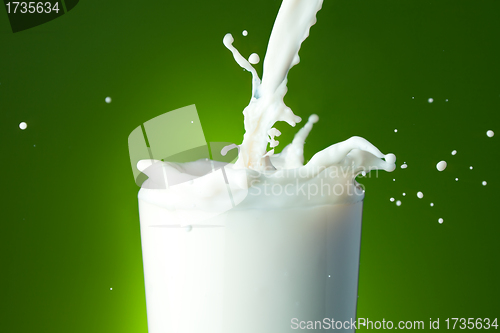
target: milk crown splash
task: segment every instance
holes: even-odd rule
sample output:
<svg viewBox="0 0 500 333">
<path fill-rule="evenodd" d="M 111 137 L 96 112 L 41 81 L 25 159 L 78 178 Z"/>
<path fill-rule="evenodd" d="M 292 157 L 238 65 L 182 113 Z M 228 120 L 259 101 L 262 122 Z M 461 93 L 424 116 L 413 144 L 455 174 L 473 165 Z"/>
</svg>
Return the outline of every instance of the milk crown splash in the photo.
<svg viewBox="0 0 500 333">
<path fill-rule="evenodd" d="M 297 135 L 293 142 L 283 150 L 280 158 L 271 158 L 274 154 L 274 148 L 280 143 L 274 138 L 282 134 L 273 125 L 278 121 L 285 121 L 292 126 L 301 121 L 284 102 L 283 99 L 287 91 L 287 76 L 290 69 L 300 61 L 298 54 L 302 42 L 308 37 L 310 27 L 316 23 L 316 14 L 321 9 L 323 0 L 284 0 L 281 6 L 272 31 L 264 61 L 262 83 L 255 69 L 236 49 L 232 44 L 234 40 L 231 34 L 227 34 L 224 38 L 223 43 L 232 53 L 237 63 L 242 67 L 253 74 L 251 103 L 243 110 L 245 133 L 235 168 L 245 168 L 260 171 L 277 167 L 285 169 L 297 168 L 303 166 L 303 144 L 314 123 L 318 121 L 318 116 L 312 117 L 306 126 Z M 361 138 L 353 138 L 348 141 L 335 145 L 315 155 L 311 161 L 311 166 L 322 167 L 327 167 L 339 162 L 353 149 L 359 149 L 367 151 L 379 158 L 386 158 L 387 164 L 377 163 L 379 167 L 391 172 L 394 168 L 395 156 L 391 154 L 386 156 L 367 141 Z M 268 142 L 270 145 L 271 151 L 266 151 Z"/>
<path fill-rule="evenodd" d="M 333 204 L 349 204 L 363 199 L 364 195 L 355 179 L 359 173 L 379 169 L 391 172 L 395 169 L 395 156 L 391 153 L 386 155 L 365 139 L 356 136 L 331 146 L 315 154 L 308 163 L 304 165 L 303 149 L 305 140 L 314 125 L 320 118 L 316 115 L 310 116 L 307 123 L 295 136 L 292 142 L 278 154 L 274 154 L 274 149 L 279 143 L 275 138 L 281 134 L 273 125 L 278 121 L 285 121 L 292 126 L 301 121 L 283 101 L 287 88 L 287 72 L 300 61 L 298 54 L 301 44 L 309 34 L 309 29 L 316 21 L 316 14 L 321 8 L 323 0 L 284 0 L 278 14 L 270 39 L 264 62 L 262 82 L 255 69 L 238 51 L 232 44 L 234 40 L 230 33 L 223 38 L 224 45 L 232 52 L 237 63 L 253 75 L 251 103 L 243 110 L 245 132 L 242 144 L 225 147 L 221 152 L 224 156 L 229 149 L 239 148 L 239 156 L 235 164 L 216 166 L 214 161 L 202 160 L 184 164 L 155 161 L 141 161 L 137 167 L 149 177 L 139 194 L 139 198 L 156 205 L 179 211 L 195 209 L 199 212 L 205 211 L 208 215 L 200 215 L 200 221 L 230 209 L 272 209 Z M 162 179 L 161 173 L 168 179 L 179 179 L 178 184 L 167 188 L 155 187 L 154 183 Z M 193 222 L 180 219 L 182 224 Z M 280 190 L 279 194 L 273 192 L 276 188 Z M 272 200 L 268 200 L 267 196 L 272 196 Z M 268 143 L 271 149 L 267 151 Z"/>
</svg>

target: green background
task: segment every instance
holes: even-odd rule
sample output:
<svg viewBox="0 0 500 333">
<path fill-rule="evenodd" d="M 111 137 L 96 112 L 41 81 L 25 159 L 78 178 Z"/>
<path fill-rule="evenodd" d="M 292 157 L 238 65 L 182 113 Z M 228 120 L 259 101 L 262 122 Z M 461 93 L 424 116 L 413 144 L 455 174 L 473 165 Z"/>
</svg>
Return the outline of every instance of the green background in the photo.
<svg viewBox="0 0 500 333">
<path fill-rule="evenodd" d="M 208 141 L 242 142 L 243 110 L 251 96 L 251 76 L 237 65 L 221 40 L 230 31 L 244 57 L 256 52 L 263 58 L 280 0 L 229 1 L 108 1 L 86 0 L 66 14 L 43 25 L 13 34 L 4 10 L 0 15 L 0 126 L 3 181 L 0 242 L 1 250 L 1 291 L 0 332 L 147 332 L 146 311 L 136 187 L 128 155 L 127 137 L 134 128 L 157 115 L 195 103 Z M 320 117 L 305 145 L 307 159 L 319 150 L 354 135 L 364 136 L 384 152 L 392 152 L 409 167 L 358 181 L 366 185 L 360 268 L 358 316 L 375 320 L 424 320 L 427 328 L 429 319 L 455 317 L 500 318 L 499 258 L 498 189 L 500 84 L 500 1 L 420 1 L 326 0 L 301 50 L 301 63 L 290 71 L 286 103 L 303 119 L 315 112 Z M 296 130 L 281 122 L 281 149 L 291 140 Z M 445 172 L 438 172 L 434 166 L 441 160 L 449 162 Z M 491 139 L 485 135 L 489 128 L 499 133 Z M 400 208 L 388 200 L 390 196 L 402 201 Z M 23 132 L 18 125 L 24 120 L 29 126 Z M 416 191 L 424 192 L 424 199 L 416 198 Z"/>
</svg>

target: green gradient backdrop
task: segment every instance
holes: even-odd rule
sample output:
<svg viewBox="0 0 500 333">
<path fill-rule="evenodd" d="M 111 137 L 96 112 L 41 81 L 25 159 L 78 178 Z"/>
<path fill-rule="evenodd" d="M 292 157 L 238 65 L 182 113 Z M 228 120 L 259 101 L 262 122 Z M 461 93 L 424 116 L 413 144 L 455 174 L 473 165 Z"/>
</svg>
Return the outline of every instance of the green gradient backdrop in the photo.
<svg viewBox="0 0 500 333">
<path fill-rule="evenodd" d="M 251 76 L 237 65 L 221 42 L 227 31 L 235 35 L 235 45 L 245 57 L 256 51 L 262 58 L 280 1 L 106 1 L 86 0 L 56 20 L 13 35 L 4 10 L 0 14 L 0 121 L 3 185 L 1 220 L 1 332 L 147 332 L 146 312 L 136 187 L 128 159 L 127 136 L 135 127 L 159 114 L 195 103 L 208 141 L 240 142 L 243 134 L 243 110 L 251 95 Z M 303 118 L 314 112 L 321 117 L 306 144 L 306 159 L 324 147 L 356 134 L 365 137 L 385 152 L 393 152 L 410 167 L 359 181 L 366 185 L 359 288 L 358 316 L 378 320 L 425 320 L 452 317 L 500 317 L 498 193 L 500 82 L 500 1 L 420 1 L 326 0 L 308 39 L 302 44 L 301 63 L 290 71 L 287 104 Z M 295 129 L 280 123 L 282 147 L 291 140 Z M 444 158 L 449 168 L 439 174 L 434 165 Z M 495 129 L 498 136 L 487 138 L 486 130 Z M 389 201 L 390 196 L 403 201 L 400 207 Z M 24 120 L 29 126 L 22 132 L 17 125 Z M 415 192 L 423 190 L 425 197 L 419 201 Z M 112 96 L 112 104 L 104 103 L 105 96 Z M 246 38 L 241 35 L 244 28 L 250 32 Z"/>
</svg>

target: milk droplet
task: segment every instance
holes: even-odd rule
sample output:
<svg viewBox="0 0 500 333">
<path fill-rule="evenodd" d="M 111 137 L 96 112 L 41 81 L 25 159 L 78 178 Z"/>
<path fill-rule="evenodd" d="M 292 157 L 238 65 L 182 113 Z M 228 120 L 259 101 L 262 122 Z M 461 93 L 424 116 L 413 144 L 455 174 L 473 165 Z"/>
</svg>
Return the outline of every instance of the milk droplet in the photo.
<svg viewBox="0 0 500 333">
<path fill-rule="evenodd" d="M 192 229 L 192 225 L 188 225 L 184 227 L 184 229 L 186 232 L 190 232 Z"/>
<path fill-rule="evenodd" d="M 434 99 L 433 101 L 433 98 L 429 98 L 428 101 L 428 103 L 433 103 Z"/>
<path fill-rule="evenodd" d="M 27 124 L 26 122 L 22 122 L 19 124 L 19 128 L 22 130 L 25 130 L 27 128 Z"/>
<path fill-rule="evenodd" d="M 444 161 L 439 161 L 441 162 L 437 163 L 436 167 L 438 171 L 442 171 L 446 169 L 447 165 L 448 164 Z"/>
<path fill-rule="evenodd" d="M 247 30 L 243 30 L 242 34 L 243 36 L 247 36 L 248 34 Z"/>
<path fill-rule="evenodd" d="M 406 169 L 408 167 L 407 164 L 405 164 L 401 165 L 402 170 L 403 169 Z"/>
<path fill-rule="evenodd" d="M 411 98 L 414 99 L 414 97 Z"/>
<path fill-rule="evenodd" d="M 458 178 L 455 178 L 455 181 L 458 181 Z"/>
<path fill-rule="evenodd" d="M 394 132 L 398 132 L 398 130 L 396 129 L 394 129 Z"/>
<path fill-rule="evenodd" d="M 493 137 L 494 136 L 494 132 L 492 130 L 488 130 L 487 132 L 487 136 L 489 137 Z"/>
<path fill-rule="evenodd" d="M 308 122 L 315 123 L 317 123 L 319 120 L 319 116 L 315 114 L 311 114 L 308 119 Z"/>
<path fill-rule="evenodd" d="M 110 290 L 113 290 L 113 288 L 110 288 Z"/>
<path fill-rule="evenodd" d="M 406 193 L 402 193 L 403 196 L 406 196 Z"/>
<path fill-rule="evenodd" d="M 445 102 L 448 102 L 448 99 L 446 99 Z"/>
<path fill-rule="evenodd" d="M 260 62 L 260 58 L 258 54 L 254 53 L 252 53 L 249 58 L 248 61 L 252 64 L 258 64 Z"/>
<path fill-rule="evenodd" d="M 457 153 L 456 149 L 455 151 L 454 149 L 451 153 L 452 155 L 456 155 Z"/>
<path fill-rule="evenodd" d="M 438 221 L 441 225 L 444 221 L 442 218 L 439 218 Z"/>
<path fill-rule="evenodd" d="M 395 181 L 395 179 L 392 180 Z"/>
<path fill-rule="evenodd" d="M 434 205 L 434 203 L 430 203 L 430 206 L 433 207 Z"/>
<path fill-rule="evenodd" d="M 473 168 L 473 166 L 470 166 L 471 171 Z"/>
<path fill-rule="evenodd" d="M 399 199 L 396 203 L 397 206 L 401 206 L 402 203 Z"/>
<path fill-rule="evenodd" d="M 417 194 L 417 197 L 421 199 L 422 197 L 423 199 L 423 195 L 424 196 L 422 192 L 419 191 Z"/>
<path fill-rule="evenodd" d="M 192 120 L 191 123 L 194 123 Z"/>
<path fill-rule="evenodd" d="M 390 199 L 391 202 L 394 202 L 395 200 L 392 196 Z"/>
<path fill-rule="evenodd" d="M 110 97 L 106 97 L 105 100 L 105 102 L 109 104 L 110 102 L 111 104 L 112 99 Z"/>
<path fill-rule="evenodd" d="M 366 172 L 364 171 L 362 171 L 361 174 L 362 176 L 366 176 Z"/>
<path fill-rule="evenodd" d="M 487 184 L 486 180 L 485 182 L 484 180 L 482 183 L 483 186 L 486 186 Z"/>
</svg>

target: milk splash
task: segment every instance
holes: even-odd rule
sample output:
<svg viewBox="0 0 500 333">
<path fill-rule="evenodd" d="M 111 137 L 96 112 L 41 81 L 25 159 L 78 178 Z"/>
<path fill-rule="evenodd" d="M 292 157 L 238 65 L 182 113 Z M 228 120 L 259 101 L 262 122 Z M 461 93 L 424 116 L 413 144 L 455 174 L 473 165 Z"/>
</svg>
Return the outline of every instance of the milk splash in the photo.
<svg viewBox="0 0 500 333">
<path fill-rule="evenodd" d="M 316 21 L 316 14 L 321 8 L 323 0 L 284 0 L 280 8 L 270 38 L 263 65 L 263 76 L 262 83 L 254 67 L 232 46 L 234 40 L 231 34 L 227 34 L 223 41 L 225 46 L 232 52 L 237 63 L 242 67 L 252 73 L 253 78 L 252 87 L 252 95 L 250 103 L 243 112 L 244 118 L 245 133 L 236 167 L 257 170 L 265 169 L 271 166 L 268 157 L 274 154 L 274 148 L 280 143 L 273 138 L 280 135 L 279 131 L 272 126 L 278 121 L 285 121 L 293 127 L 302 119 L 295 115 L 290 108 L 285 105 L 283 98 L 287 91 L 287 75 L 289 70 L 300 61 L 298 54 L 301 44 L 308 37 L 310 28 Z M 272 149 L 268 152 L 265 151 L 269 142 Z"/>
<path fill-rule="evenodd" d="M 255 69 L 238 51 L 232 44 L 234 40 L 231 34 L 227 34 L 223 40 L 224 45 L 232 52 L 235 60 L 243 68 L 252 73 L 252 95 L 250 103 L 243 112 L 244 116 L 245 136 L 240 147 L 239 157 L 235 165 L 236 168 L 246 168 L 259 171 L 273 169 L 277 166 L 282 169 L 291 169 L 303 166 L 303 144 L 314 123 L 318 121 L 318 117 L 314 115 L 289 146 L 284 149 L 279 158 L 273 160 L 274 148 L 280 143 L 274 138 L 282 134 L 273 125 L 278 121 L 284 121 L 292 126 L 301 121 L 301 117 L 296 116 L 290 108 L 285 105 L 283 98 L 287 91 L 287 76 L 290 69 L 301 61 L 298 55 L 302 42 L 308 37 L 310 27 L 316 23 L 316 14 L 321 9 L 323 0 L 284 0 L 280 9 L 273 28 L 263 66 L 263 77 L 262 82 Z M 378 168 L 382 168 L 387 171 L 393 171 L 395 159 L 393 154 L 384 155 L 370 143 L 361 137 L 354 137 L 346 141 L 330 147 L 316 154 L 310 162 L 311 166 L 322 167 L 328 167 L 337 163 L 354 149 L 368 152 L 380 159 L 385 157 L 386 163 L 376 163 Z M 266 151 L 268 142 L 272 150 Z"/>
<path fill-rule="evenodd" d="M 238 148 L 239 154 L 235 165 L 202 160 L 184 164 L 146 160 L 138 163 L 138 168 L 149 176 L 138 197 L 153 204 L 172 209 L 186 210 L 195 208 L 201 211 L 225 211 L 230 208 L 239 209 L 274 209 L 298 206 L 310 206 L 356 202 L 363 199 L 364 191 L 354 179 L 358 174 L 380 169 L 390 172 L 395 169 L 395 154 L 385 155 L 367 140 L 356 136 L 331 146 L 317 153 L 304 165 L 304 142 L 313 126 L 320 118 L 316 115 L 310 116 L 307 123 L 295 136 L 292 142 L 278 154 L 273 150 L 280 144 L 275 138 L 281 134 L 273 125 L 278 121 L 284 121 L 293 127 L 302 120 L 283 102 L 287 89 L 287 76 L 290 69 L 300 61 L 298 53 L 302 43 L 309 34 L 310 27 L 316 23 L 316 14 L 322 7 L 323 0 L 283 0 L 271 34 L 263 65 L 262 81 L 255 69 L 239 52 L 233 45 L 234 39 L 230 33 L 224 36 L 223 43 L 231 51 L 236 63 L 252 74 L 252 93 L 250 103 L 243 111 L 245 132 L 242 144 L 225 147 L 220 154 L 225 155 L 229 149 Z M 169 179 L 183 179 L 173 186 L 160 191 L 152 185 L 161 173 Z M 222 176 L 213 170 L 223 171 L 224 181 L 220 181 Z M 227 192 L 231 202 L 228 208 Z M 273 196 L 271 200 L 262 196 Z"/>
</svg>

